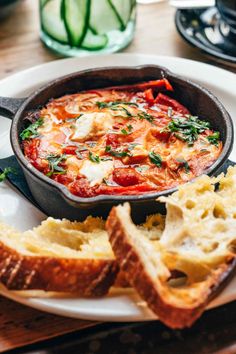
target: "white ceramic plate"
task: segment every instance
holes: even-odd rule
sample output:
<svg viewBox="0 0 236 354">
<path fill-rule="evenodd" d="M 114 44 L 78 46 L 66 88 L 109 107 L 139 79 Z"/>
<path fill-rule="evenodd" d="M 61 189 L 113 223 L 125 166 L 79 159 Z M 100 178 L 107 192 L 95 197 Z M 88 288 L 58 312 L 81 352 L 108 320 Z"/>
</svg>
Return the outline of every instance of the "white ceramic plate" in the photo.
<svg viewBox="0 0 236 354">
<path fill-rule="evenodd" d="M 132 54 L 115 54 L 117 55 L 59 60 L 23 71 L 0 81 L 0 96 L 24 97 L 46 82 L 60 76 L 84 69 L 105 66 L 132 66 L 146 64 L 158 64 L 168 68 L 174 72 L 192 79 L 208 88 L 220 99 L 236 123 L 236 75 L 221 69 L 205 64 L 180 58 Z M 155 319 L 157 318 L 149 311 L 144 303 L 133 290 L 112 292 L 109 296 L 99 299 L 63 298 L 26 298 L 1 288 L 0 293 L 9 298 L 26 305 L 55 314 L 84 319 L 110 321 L 137 321 Z M 25 230 L 39 224 L 46 217 L 6 183 L 1 183 L 0 188 L 0 219 L 16 227 L 21 230 Z M 1 117 L 0 122 L 0 158 L 5 157 L 12 154 L 9 138 L 10 121 L 5 118 Z M 236 300 L 236 278 L 234 278 L 224 291 L 211 303 L 209 307 L 214 307 Z M 229 158 L 236 162 L 236 147 Z"/>
</svg>

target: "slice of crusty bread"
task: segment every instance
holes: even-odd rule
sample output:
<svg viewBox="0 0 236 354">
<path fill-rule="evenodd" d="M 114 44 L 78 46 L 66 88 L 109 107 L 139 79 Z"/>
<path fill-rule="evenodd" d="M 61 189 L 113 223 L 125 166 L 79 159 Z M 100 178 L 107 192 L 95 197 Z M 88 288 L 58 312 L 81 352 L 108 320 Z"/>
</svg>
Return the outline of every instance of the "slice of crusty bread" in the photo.
<svg viewBox="0 0 236 354">
<path fill-rule="evenodd" d="M 98 218 L 88 217 L 84 223 L 75 222 L 71 222 L 67 220 L 57 220 L 49 218 L 38 227 L 32 230 L 21 233 L 4 224 L 0 224 L 0 280 L 8 289 L 15 290 L 21 290 L 38 289 L 47 291 L 68 292 L 75 292 L 79 295 L 84 296 L 100 296 L 106 294 L 115 280 L 118 269 L 111 247 L 108 241 L 107 233 L 104 227 L 104 221 Z"/>
<path fill-rule="evenodd" d="M 106 225 L 112 247 L 121 270 L 126 273 L 130 283 L 164 323 L 173 328 L 183 328 L 191 325 L 201 314 L 210 300 L 222 286 L 229 275 L 235 274 L 236 264 L 236 168 L 229 168 L 227 175 L 216 178 L 205 176 L 200 177 L 193 183 L 180 187 L 178 191 L 169 197 L 161 198 L 161 202 L 166 202 L 167 214 L 164 230 L 159 240 L 150 240 L 147 236 L 147 230 L 144 232 L 135 226 L 130 217 L 130 207 L 128 203 L 113 208 L 108 218 Z M 219 183 L 219 190 L 215 190 Z"/>
<path fill-rule="evenodd" d="M 49 292 L 76 292 L 78 296 L 98 296 L 106 294 L 111 286 L 120 287 L 130 287 L 129 282 L 124 272 L 120 272 L 105 229 L 105 222 L 99 218 L 88 217 L 84 222 L 71 222 L 65 219 L 61 220 L 57 220 L 52 218 L 43 221 L 41 225 L 31 230 L 21 233 L 4 224 L 0 224 L 0 280 L 9 290 L 43 290 Z M 144 225 L 139 226 L 142 230 L 146 230 L 149 236 L 155 233 L 155 238 L 162 233 L 164 222 L 164 218 L 158 215 L 149 217 Z"/>
</svg>

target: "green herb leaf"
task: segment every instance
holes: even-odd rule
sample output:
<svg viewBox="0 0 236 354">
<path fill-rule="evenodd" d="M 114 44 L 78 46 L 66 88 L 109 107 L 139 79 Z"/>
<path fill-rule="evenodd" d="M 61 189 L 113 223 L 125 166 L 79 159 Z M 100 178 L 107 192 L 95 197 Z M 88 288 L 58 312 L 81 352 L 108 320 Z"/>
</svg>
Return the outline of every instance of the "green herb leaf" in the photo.
<svg viewBox="0 0 236 354">
<path fill-rule="evenodd" d="M 10 173 L 13 174 L 17 174 L 17 173 L 14 169 L 10 167 L 6 167 L 6 169 L 5 167 L 2 173 L 0 173 L 0 182 L 4 181 Z"/>
<path fill-rule="evenodd" d="M 142 119 L 144 119 L 150 122 L 151 124 L 154 120 L 154 117 L 151 115 L 145 112 L 141 112 L 143 113 L 138 113 L 139 120 L 140 119 L 144 120 Z"/>
<path fill-rule="evenodd" d="M 105 152 L 107 152 L 111 155 L 116 157 L 120 157 L 131 156 L 133 155 L 128 151 L 119 149 L 116 150 L 112 149 L 110 145 L 107 145 L 105 149 Z"/>
<path fill-rule="evenodd" d="M 185 159 L 183 159 L 179 158 L 181 159 L 176 159 L 176 162 L 177 160 L 180 164 L 180 166 L 185 168 L 185 172 L 188 173 L 189 173 L 190 169 L 190 167 L 188 163 Z"/>
<path fill-rule="evenodd" d="M 97 155 L 93 155 L 93 153 L 91 152 L 89 152 L 89 158 L 92 162 L 96 163 L 100 163 L 100 157 Z"/>
<path fill-rule="evenodd" d="M 133 128 L 134 127 L 130 124 L 127 125 L 127 130 L 125 129 L 121 129 L 121 133 L 125 135 L 131 134 Z"/>
<path fill-rule="evenodd" d="M 132 102 L 118 101 L 114 101 L 112 102 L 96 102 L 97 106 L 101 109 L 105 108 L 109 108 L 120 105 L 125 105 L 138 107 L 138 105 L 137 104 Z"/>
<path fill-rule="evenodd" d="M 220 133 L 218 131 L 216 132 L 211 135 L 207 136 L 207 140 L 212 144 L 216 146 L 218 146 L 220 137 Z"/>
<path fill-rule="evenodd" d="M 149 158 L 151 162 L 155 164 L 157 167 L 161 167 L 162 163 L 162 159 L 160 155 L 153 152 L 150 152 L 149 154 Z"/>
<path fill-rule="evenodd" d="M 121 129 L 121 133 L 125 135 L 128 135 L 130 133 L 125 129 Z"/>
<path fill-rule="evenodd" d="M 31 138 L 34 138 L 38 136 L 39 135 L 37 131 L 38 128 L 43 125 L 43 118 L 39 118 L 37 121 L 31 124 L 20 133 L 20 137 L 23 141 L 24 140 Z"/>
<path fill-rule="evenodd" d="M 182 118 L 183 117 L 179 118 L 173 117 L 171 121 L 168 125 L 163 131 L 167 131 L 173 133 L 179 139 L 188 143 L 189 146 L 192 146 L 197 139 L 199 134 L 210 128 L 210 123 L 199 119 L 195 116 L 186 115 L 186 116 Z"/>
<path fill-rule="evenodd" d="M 133 115 L 124 107 L 122 107 L 122 110 L 126 113 L 127 117 L 133 117 Z"/>
<path fill-rule="evenodd" d="M 112 161 L 113 160 L 112 157 L 106 156 L 105 156 L 100 159 L 103 161 Z"/>
<path fill-rule="evenodd" d="M 59 155 L 51 154 L 46 157 L 47 161 L 48 159 L 49 167 L 50 171 L 46 174 L 48 177 L 52 176 L 52 174 L 63 174 L 67 172 L 60 166 L 60 163 L 66 159 L 66 155 L 65 154 Z"/>
<path fill-rule="evenodd" d="M 112 102 L 96 102 L 97 106 L 101 109 L 105 108 L 109 108 L 114 111 L 118 111 L 123 110 L 125 113 L 127 117 L 132 117 L 132 114 L 126 109 L 128 108 L 123 107 L 124 105 L 129 106 L 134 106 L 138 107 L 138 105 L 137 104 L 132 102 L 119 101 L 116 101 Z"/>
<path fill-rule="evenodd" d="M 133 126 L 130 124 L 128 124 L 127 127 L 129 132 L 131 132 L 133 130 Z"/>
</svg>

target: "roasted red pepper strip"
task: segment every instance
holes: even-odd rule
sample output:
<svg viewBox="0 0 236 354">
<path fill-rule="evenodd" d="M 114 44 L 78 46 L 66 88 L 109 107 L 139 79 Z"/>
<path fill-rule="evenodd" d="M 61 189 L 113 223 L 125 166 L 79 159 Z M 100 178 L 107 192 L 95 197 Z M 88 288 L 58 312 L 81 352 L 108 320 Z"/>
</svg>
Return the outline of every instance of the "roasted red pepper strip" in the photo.
<svg viewBox="0 0 236 354">
<path fill-rule="evenodd" d="M 62 153 L 65 154 L 72 155 L 76 155 L 76 150 L 79 148 L 76 146 L 67 146 L 63 148 Z"/>
<path fill-rule="evenodd" d="M 173 91 L 173 88 L 167 79 L 163 78 L 165 79 L 156 80 L 152 80 L 147 82 L 134 84 L 127 85 L 113 86 L 105 89 L 108 90 L 113 90 L 113 89 L 118 91 L 119 90 L 139 90 L 141 91 L 149 88 L 158 89 L 165 89 L 169 91 Z"/>
<path fill-rule="evenodd" d="M 154 102 L 154 98 L 152 89 L 151 88 L 144 91 L 145 98 L 149 105 L 152 105 Z"/>
<path fill-rule="evenodd" d="M 99 96 L 100 97 L 102 97 L 102 95 L 99 91 L 93 90 L 88 90 L 90 91 L 86 91 L 86 93 L 93 94 L 95 94 Z"/>
<path fill-rule="evenodd" d="M 173 99 L 168 96 L 161 93 L 159 93 L 155 100 L 155 103 L 163 105 L 169 107 L 173 108 L 173 110 L 180 113 L 184 115 L 189 114 L 190 114 L 189 110 L 181 104 L 174 99 Z"/>
</svg>

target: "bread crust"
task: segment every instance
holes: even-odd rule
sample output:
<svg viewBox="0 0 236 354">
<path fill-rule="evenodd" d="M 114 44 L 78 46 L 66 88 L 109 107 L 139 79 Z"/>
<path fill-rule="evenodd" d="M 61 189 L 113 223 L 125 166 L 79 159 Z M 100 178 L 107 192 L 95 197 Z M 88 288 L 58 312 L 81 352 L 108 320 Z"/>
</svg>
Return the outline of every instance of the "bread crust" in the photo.
<svg viewBox="0 0 236 354">
<path fill-rule="evenodd" d="M 190 306 L 186 302 L 186 306 L 181 306 L 177 303 L 173 303 L 170 298 L 170 290 L 166 284 L 162 284 L 160 280 L 156 279 L 156 281 L 151 277 L 139 253 L 132 242 L 127 231 L 127 221 L 130 222 L 132 220 L 124 220 L 119 214 L 119 207 L 113 207 L 107 220 L 106 226 L 113 251 L 119 264 L 121 270 L 126 273 L 130 283 L 138 292 L 141 298 L 145 300 L 152 311 L 158 316 L 160 320 L 168 326 L 175 329 L 180 328 L 189 327 L 197 320 L 204 310 L 207 304 L 217 292 L 224 285 L 225 281 L 236 268 L 236 261 L 235 257 L 230 258 L 227 263 L 220 266 L 208 277 L 204 283 L 204 288 L 199 294 L 198 300 L 194 302 L 194 306 Z"/>
<path fill-rule="evenodd" d="M 0 240 L 0 281 L 10 290 L 30 290 L 34 289 L 48 291 L 73 292 L 80 296 L 89 297 L 106 295 L 110 287 L 114 282 L 118 271 L 118 267 L 115 260 L 109 259 L 79 259 L 41 256 L 32 256 L 21 254 L 15 250 L 7 246 Z"/>
</svg>

